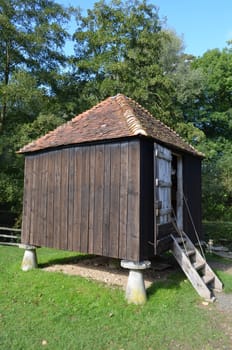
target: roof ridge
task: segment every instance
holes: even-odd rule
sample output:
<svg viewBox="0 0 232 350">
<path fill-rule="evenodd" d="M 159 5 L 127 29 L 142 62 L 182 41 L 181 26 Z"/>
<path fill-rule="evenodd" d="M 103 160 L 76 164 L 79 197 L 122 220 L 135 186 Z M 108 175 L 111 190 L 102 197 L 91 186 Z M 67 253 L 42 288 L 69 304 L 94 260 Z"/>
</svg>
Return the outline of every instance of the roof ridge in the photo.
<svg viewBox="0 0 232 350">
<path fill-rule="evenodd" d="M 113 97 L 121 108 L 123 113 L 124 118 L 125 117 L 128 127 L 130 131 L 134 135 L 142 135 L 147 136 L 147 133 L 142 126 L 140 122 L 136 116 L 132 108 L 129 106 L 128 105 L 125 100 L 126 99 L 130 100 L 129 98 L 122 94 L 118 94 L 114 97 Z"/>
</svg>

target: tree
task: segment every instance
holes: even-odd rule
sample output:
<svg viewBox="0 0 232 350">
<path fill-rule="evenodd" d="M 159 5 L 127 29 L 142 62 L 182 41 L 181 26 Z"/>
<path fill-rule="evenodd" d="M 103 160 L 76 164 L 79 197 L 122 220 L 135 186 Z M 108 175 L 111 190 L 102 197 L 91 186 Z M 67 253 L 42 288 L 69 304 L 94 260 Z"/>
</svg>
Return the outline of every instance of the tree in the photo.
<svg viewBox="0 0 232 350">
<path fill-rule="evenodd" d="M 178 66 L 182 61 L 184 56 L 184 46 L 183 39 L 177 35 L 174 31 L 168 30 L 164 30 L 162 31 L 166 34 L 163 39 L 161 47 L 161 52 L 159 60 L 159 62 L 165 75 L 175 73 Z"/>
<path fill-rule="evenodd" d="M 120 0 L 113 0 L 107 4 L 104 0 L 96 2 L 93 9 L 88 11 L 87 17 L 80 14 L 77 19 L 77 29 L 74 35 L 75 43 L 75 61 L 80 79 L 86 83 L 83 92 L 86 96 L 86 103 L 92 105 L 108 96 L 121 92 L 135 99 L 144 106 L 148 108 L 154 114 L 159 114 L 160 118 L 165 118 L 169 113 L 169 108 L 171 103 L 170 94 L 172 87 L 170 80 L 164 76 L 159 60 L 163 41 L 169 35 L 164 31 L 162 31 L 162 24 L 159 18 L 157 8 L 153 5 L 148 4 L 144 1 L 135 0 L 128 2 L 124 2 Z"/>
<path fill-rule="evenodd" d="M 232 137 L 231 139 L 232 131 L 232 97 L 231 93 L 232 87 L 232 51 L 229 47 L 222 50 L 215 49 L 207 51 L 203 56 L 193 61 L 191 67 L 193 72 L 200 71 L 203 76 L 203 89 L 199 92 L 194 109 L 188 114 L 188 118 L 192 120 L 193 124 L 202 130 L 207 138 L 202 142 L 201 147 L 202 151 L 206 154 L 206 158 L 203 164 L 203 199 L 204 217 L 211 220 L 220 219 L 231 220 L 232 216 L 231 206 L 232 200 L 231 184 L 232 164 Z"/>
<path fill-rule="evenodd" d="M 7 86 L 10 84 L 12 75 L 15 71 L 22 69 L 30 73 L 37 78 L 37 84 L 41 86 L 48 86 L 52 78 L 52 73 L 59 69 L 60 64 L 64 64 L 65 57 L 62 51 L 68 34 L 63 25 L 69 18 L 69 12 L 65 11 L 63 7 L 51 0 L 0 0 L 0 28 L 1 32 L 0 43 L 0 90 L 1 94 L 0 103 L 0 130 L 3 130 L 3 125 L 5 122 L 8 106 L 11 102 L 9 99 Z"/>
<path fill-rule="evenodd" d="M 207 51 L 203 56 L 195 60 L 192 64 L 194 71 L 199 70 L 199 68 L 204 75 L 204 89 L 203 89 L 197 104 L 199 111 L 195 117 L 195 125 L 202 129 L 210 138 L 213 138 L 222 136 L 227 138 L 231 137 L 232 128 L 231 123 L 231 113 L 232 97 L 231 93 L 232 89 L 232 50 L 227 48 L 226 48 L 221 51 L 217 49 Z"/>
<path fill-rule="evenodd" d="M 63 52 L 65 41 L 69 36 L 64 26 L 70 17 L 71 10 L 65 8 L 51 0 L 0 0 L 0 27 L 1 31 L 0 42 L 0 170 L 0 207 L 20 215 L 21 211 L 23 180 L 23 157 L 14 154 L 24 143 L 28 142 L 53 128 L 65 120 L 61 118 L 61 107 L 59 116 L 50 112 L 54 94 L 53 90 L 54 82 L 62 74 L 61 69 L 67 63 L 67 58 Z"/>
<path fill-rule="evenodd" d="M 203 204 L 203 213 L 204 219 L 211 220 L 226 220 L 231 221 L 232 215 L 232 184 L 231 180 L 232 168 L 232 143 L 227 140 L 214 140 L 206 139 L 202 147 L 206 155 L 206 159 L 204 160 L 202 169 L 203 177 L 202 175 L 203 194 L 202 198 Z"/>
</svg>

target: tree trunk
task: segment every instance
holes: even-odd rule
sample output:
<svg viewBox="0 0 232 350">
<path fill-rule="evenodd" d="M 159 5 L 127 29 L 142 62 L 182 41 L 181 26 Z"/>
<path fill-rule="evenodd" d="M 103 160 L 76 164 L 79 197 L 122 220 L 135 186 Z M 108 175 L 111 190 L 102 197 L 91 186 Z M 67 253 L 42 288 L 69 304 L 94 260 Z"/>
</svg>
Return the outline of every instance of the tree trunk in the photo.
<svg viewBox="0 0 232 350">
<path fill-rule="evenodd" d="M 4 86 L 6 86 L 9 84 L 10 66 L 10 58 L 9 49 L 9 45 L 10 44 L 6 43 L 6 51 L 5 60 L 4 79 Z M 0 115 L 0 134 L 3 130 L 4 120 L 5 120 L 7 112 L 7 103 L 6 94 L 7 93 L 3 92 L 2 99 L 2 107 Z"/>
</svg>

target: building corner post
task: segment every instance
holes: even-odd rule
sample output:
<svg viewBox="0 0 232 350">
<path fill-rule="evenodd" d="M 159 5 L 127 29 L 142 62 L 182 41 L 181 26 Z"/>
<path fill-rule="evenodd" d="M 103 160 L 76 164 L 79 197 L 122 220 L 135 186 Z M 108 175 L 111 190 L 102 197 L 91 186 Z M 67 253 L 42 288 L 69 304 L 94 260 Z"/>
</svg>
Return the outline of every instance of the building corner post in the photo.
<svg viewBox="0 0 232 350">
<path fill-rule="evenodd" d="M 128 303 L 132 303 L 135 304 L 140 305 L 145 303 L 147 299 L 145 286 L 144 282 L 143 271 L 151 266 L 151 261 L 136 262 L 124 260 L 121 261 L 121 266 L 124 268 L 129 269 L 129 275 L 126 290 L 126 294 L 125 296 Z"/>
<path fill-rule="evenodd" d="M 28 271 L 35 268 L 38 268 L 37 256 L 36 251 L 36 247 L 34 246 L 29 245 L 25 244 L 20 244 L 19 247 L 20 248 L 25 250 L 21 266 L 21 269 L 24 271 Z"/>
</svg>

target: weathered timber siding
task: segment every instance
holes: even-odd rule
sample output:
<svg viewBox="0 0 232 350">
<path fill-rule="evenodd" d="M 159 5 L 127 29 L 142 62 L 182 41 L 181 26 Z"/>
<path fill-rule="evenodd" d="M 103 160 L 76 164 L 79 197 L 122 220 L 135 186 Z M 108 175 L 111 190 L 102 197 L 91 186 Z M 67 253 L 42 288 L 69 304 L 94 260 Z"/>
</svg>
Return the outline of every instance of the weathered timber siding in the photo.
<svg viewBox="0 0 232 350">
<path fill-rule="evenodd" d="M 204 238 L 202 234 L 201 219 L 201 159 L 188 155 L 183 156 L 183 191 L 190 210 L 191 215 L 197 232 L 201 240 Z M 184 230 L 193 242 L 196 242 L 196 236 L 194 232 L 194 229 L 192 224 L 185 204 L 184 203 L 183 210 L 183 225 Z"/>
<path fill-rule="evenodd" d="M 140 213 L 141 217 L 140 244 L 141 249 L 140 250 L 141 254 L 140 256 L 140 260 L 149 259 L 154 255 L 154 248 L 153 244 L 154 240 L 155 214 L 154 203 L 155 203 L 154 192 L 154 158 L 153 154 L 154 146 L 154 142 L 151 140 L 146 140 L 142 139 L 141 142 L 141 176 L 140 180 L 141 196 L 141 206 Z"/>
<path fill-rule="evenodd" d="M 140 140 L 112 143 L 78 146 L 29 155 L 25 156 L 25 176 L 23 222 L 22 231 L 22 242 L 37 245 L 77 251 L 112 257 L 136 260 L 140 260 L 141 255 L 140 248 L 140 180 Z M 142 221 L 146 240 L 151 224 L 146 222 L 149 213 L 151 213 L 152 207 L 146 204 L 143 210 L 145 217 Z M 150 179 L 151 175 L 147 173 L 141 182 L 145 184 L 146 178 Z M 143 193 L 149 193 L 146 185 Z M 144 171 L 148 171 L 147 164 Z"/>
</svg>

